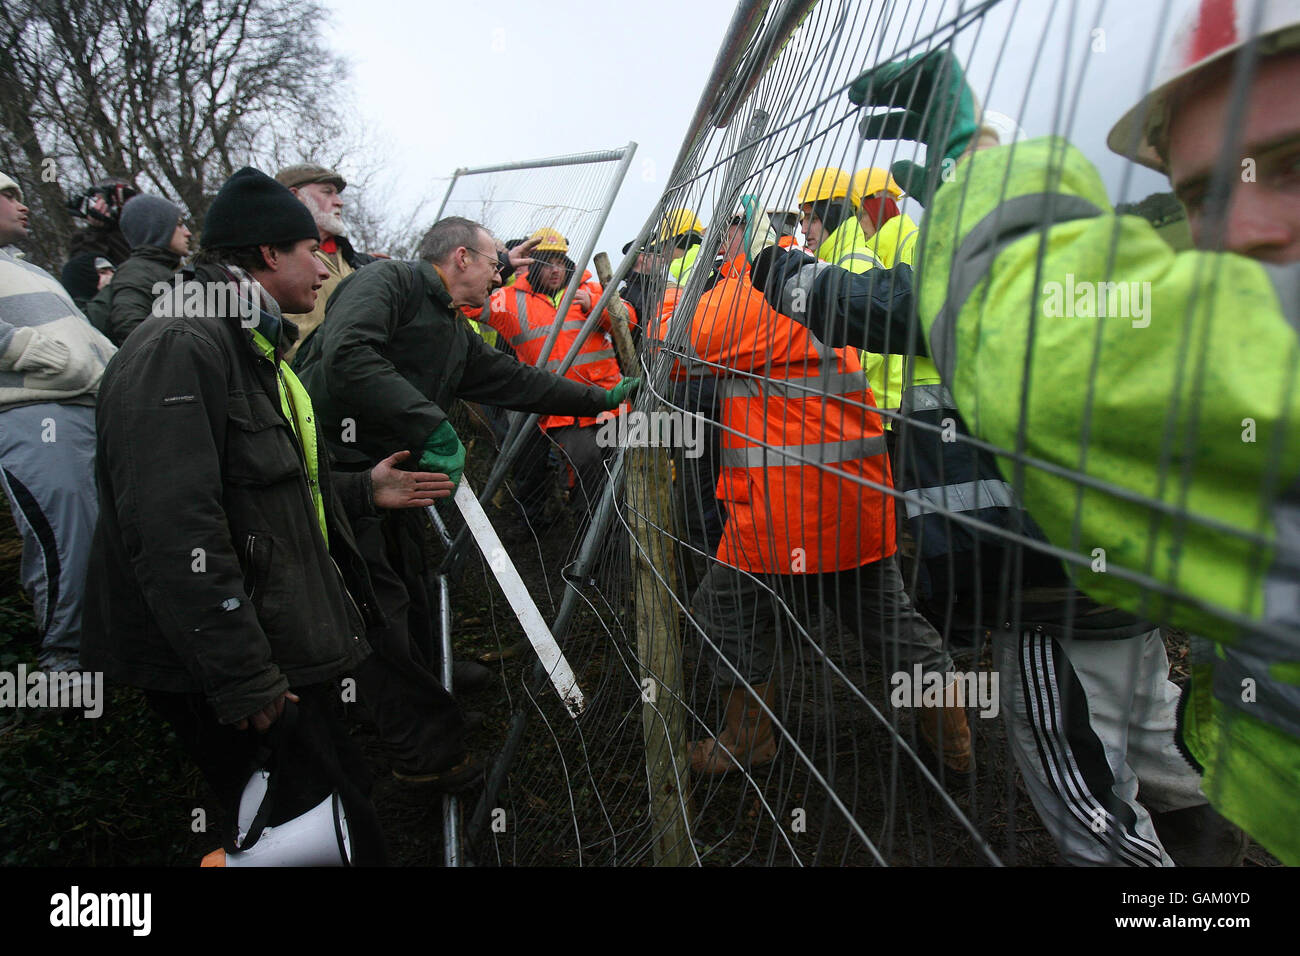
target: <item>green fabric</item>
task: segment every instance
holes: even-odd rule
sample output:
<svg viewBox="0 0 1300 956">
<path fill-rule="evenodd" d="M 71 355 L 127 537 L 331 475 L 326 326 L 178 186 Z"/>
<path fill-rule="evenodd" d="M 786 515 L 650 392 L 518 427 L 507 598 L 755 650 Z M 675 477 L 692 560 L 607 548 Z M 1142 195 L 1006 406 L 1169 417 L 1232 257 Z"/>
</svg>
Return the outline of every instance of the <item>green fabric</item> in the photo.
<svg viewBox="0 0 1300 956">
<path fill-rule="evenodd" d="M 859 128 L 866 139 L 900 139 L 926 144 L 928 167 L 909 161 L 896 162 L 890 170 L 904 192 L 928 206 L 929 193 L 953 164 L 968 148 L 977 130 L 974 100 L 959 62 L 949 49 L 883 65 L 860 75 L 848 90 L 849 99 L 857 105 L 871 107 L 897 107 L 894 111 L 868 116 Z"/>
<path fill-rule="evenodd" d="M 697 244 L 689 248 L 682 257 L 673 261 L 669 267 L 670 278 L 679 285 L 685 285 L 699 253 L 701 246 Z"/>
<path fill-rule="evenodd" d="M 258 330 L 252 330 L 253 341 L 259 350 L 277 369 L 277 383 L 282 410 L 294 431 L 303 454 L 309 487 L 321 532 L 328 547 L 329 538 L 323 497 L 320 486 L 317 433 L 313 420 L 313 409 L 310 397 L 292 369 L 276 357 L 274 347 Z"/>
<path fill-rule="evenodd" d="M 948 296 L 955 255 L 965 236 L 1004 201 L 1042 195 L 1048 222 L 1051 195 L 1079 197 L 1106 212 L 1021 236 L 1003 247 L 956 316 L 951 387 L 966 422 L 977 436 L 1007 449 L 1017 446 L 1023 393 L 1025 454 L 1074 470 L 1083 469 L 1088 476 L 1193 515 L 1191 522 L 1034 467 L 1024 470 L 1024 505 L 1054 544 L 1087 555 L 1102 547 L 1108 571 L 1120 567 L 1143 573 L 1209 607 L 1205 611 L 1183 597 L 1166 598 L 1109 574 L 1071 566 L 1077 585 L 1097 600 L 1229 645 L 1238 643 L 1273 661 L 1272 677 L 1295 680 L 1300 650 L 1288 661 L 1260 648 L 1215 610 L 1262 620 L 1264 574 L 1275 558 L 1277 498 L 1300 479 L 1300 442 L 1293 440 L 1300 404 L 1291 372 L 1300 360 L 1300 344 L 1263 265 L 1236 254 L 1174 251 L 1142 217 L 1113 215 L 1101 178 L 1081 153 L 1061 139 L 1050 138 L 977 153 L 934 195 L 924 251 L 918 310 L 928 336 Z M 1186 742 L 1206 770 L 1204 789 L 1216 808 L 1282 859 L 1300 863 L 1300 740 L 1267 722 L 1268 704 L 1261 698 L 1257 719 L 1212 698 L 1213 663 L 1195 669 L 1184 724 Z M 1102 281 L 1139 284 L 1147 305 L 1124 316 L 1099 316 L 1097 306 L 1060 318 L 1060 288 Z M 1264 538 L 1265 547 L 1205 525 L 1209 521 Z M 1254 441 L 1245 440 L 1245 421 L 1254 422 Z"/>
<path fill-rule="evenodd" d="M 1300 780 L 1300 741 L 1280 730 L 1216 700 L 1210 690 L 1213 680 L 1212 667 L 1206 664 L 1192 669 L 1183 724 L 1184 743 L 1204 769 L 1201 788 L 1218 812 L 1242 828 L 1286 865 L 1300 866 L 1300 828 L 1296 827 L 1297 787 Z"/>
<path fill-rule="evenodd" d="M 419 461 L 419 467 L 425 471 L 447 474 L 454 486 L 458 485 L 463 474 L 466 456 L 466 450 L 449 421 L 444 420 L 425 441 Z"/>
</svg>

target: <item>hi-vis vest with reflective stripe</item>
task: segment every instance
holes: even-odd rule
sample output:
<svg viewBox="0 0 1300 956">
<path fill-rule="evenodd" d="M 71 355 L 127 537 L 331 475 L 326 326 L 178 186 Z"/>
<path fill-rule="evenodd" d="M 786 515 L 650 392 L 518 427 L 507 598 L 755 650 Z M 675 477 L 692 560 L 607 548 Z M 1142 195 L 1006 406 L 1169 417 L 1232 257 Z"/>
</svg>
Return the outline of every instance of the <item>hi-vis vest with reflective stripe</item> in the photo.
<svg viewBox="0 0 1300 956">
<path fill-rule="evenodd" d="M 718 495 L 728 515 L 716 558 L 724 564 L 756 573 L 816 573 L 852 569 L 895 553 L 894 505 L 879 488 L 891 482 L 880 417 L 868 409 L 872 401 L 854 349 L 829 349 L 794 321 L 774 311 L 745 276 L 732 274 L 704 294 L 694 316 L 691 338 L 696 357 L 720 379 L 718 391 L 722 420 Z"/>
<path fill-rule="evenodd" d="M 820 258 L 855 273 L 862 273 L 877 266 L 891 268 L 900 263 L 913 264 L 920 227 L 904 213 L 886 222 L 870 240 L 866 239 L 857 220 L 851 217 L 842 224 L 818 252 Z M 862 351 L 864 368 L 880 408 L 894 410 L 900 407 L 904 390 L 907 384 L 925 385 L 938 384 L 941 377 L 930 358 L 899 354 L 883 355 Z M 907 373 L 909 358 L 912 364 L 912 376 L 909 384 Z M 892 427 L 892 421 L 885 419 L 886 428 Z"/>
<path fill-rule="evenodd" d="M 1107 574 L 1074 568 L 1075 582 L 1095 599 L 1221 642 L 1207 661 L 1194 661 L 1183 726 L 1189 750 L 1206 768 L 1201 787 L 1215 808 L 1287 863 L 1300 863 L 1300 555 L 1300 262 L 1273 267 L 1230 253 L 1174 252 L 1141 217 L 1115 215 L 1098 172 L 1079 151 L 1060 139 L 1040 139 L 982 151 L 958 165 L 954 181 L 941 185 L 931 205 L 918 310 L 933 354 L 967 421 L 985 441 L 1014 450 L 1023 434 L 1025 454 L 1055 466 L 1025 468 L 1022 501 L 1052 543 L 1076 553 L 1105 555 Z M 1132 296 L 1126 309 L 1098 308 L 1101 299 L 1122 289 Z M 1067 313 L 1059 299 L 1066 286 L 1093 291 L 1093 302 L 1074 296 Z M 1150 577 L 1155 587 L 1126 579 L 1118 569 Z"/>
<path fill-rule="evenodd" d="M 687 249 L 682 257 L 676 259 L 669 264 L 669 277 L 672 281 L 684 286 L 689 278 L 702 246 L 697 244 Z"/>
<path fill-rule="evenodd" d="M 520 276 L 512 286 L 499 288 L 491 294 L 489 316 L 490 325 L 507 338 L 520 361 L 536 366 L 539 362 L 543 345 L 557 319 L 556 302 L 549 297 L 532 289 L 526 278 Z M 571 380 L 608 389 L 615 387 L 622 379 L 612 342 L 606 332 L 597 326 L 585 340 L 578 355 L 565 376 Z M 588 318 L 575 301 L 565 315 L 545 366 L 548 371 L 556 372 Z M 597 424 L 595 417 L 544 416 L 539 423 L 543 430 L 577 424 L 584 426 Z M 586 273 L 581 287 L 589 292 L 593 305 L 599 298 L 603 289 Z"/>
</svg>

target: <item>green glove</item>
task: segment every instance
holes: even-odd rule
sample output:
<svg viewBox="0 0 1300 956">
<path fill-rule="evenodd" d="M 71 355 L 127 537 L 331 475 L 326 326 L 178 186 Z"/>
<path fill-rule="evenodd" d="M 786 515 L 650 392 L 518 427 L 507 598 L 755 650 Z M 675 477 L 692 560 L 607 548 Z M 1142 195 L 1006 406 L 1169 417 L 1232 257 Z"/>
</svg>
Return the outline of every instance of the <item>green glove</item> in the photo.
<svg viewBox="0 0 1300 956">
<path fill-rule="evenodd" d="M 633 396 L 639 388 L 642 380 L 638 377 L 623 378 L 614 388 L 607 390 L 607 409 L 615 409 L 625 400 Z"/>
<path fill-rule="evenodd" d="M 869 107 L 900 107 L 896 111 L 865 117 L 860 125 L 862 136 L 869 139 L 900 139 L 921 142 L 927 146 L 927 166 L 904 160 L 891 165 L 891 173 L 904 191 L 926 206 L 944 174 L 968 148 L 977 131 L 975 100 L 957 58 L 947 49 L 900 61 L 886 64 L 860 75 L 848 91 L 849 100 L 858 105 Z"/>
<path fill-rule="evenodd" d="M 425 442 L 418 464 L 419 468 L 424 471 L 447 474 L 454 486 L 459 485 L 465 465 L 466 450 L 449 422 L 444 420 Z"/>
</svg>

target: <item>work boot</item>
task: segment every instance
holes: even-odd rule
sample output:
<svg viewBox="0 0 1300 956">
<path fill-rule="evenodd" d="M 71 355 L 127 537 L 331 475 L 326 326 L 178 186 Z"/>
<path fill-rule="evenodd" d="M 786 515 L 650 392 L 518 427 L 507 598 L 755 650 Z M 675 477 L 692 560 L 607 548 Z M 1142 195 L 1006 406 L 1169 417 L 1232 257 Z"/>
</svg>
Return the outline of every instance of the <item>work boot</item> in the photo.
<svg viewBox="0 0 1300 956">
<path fill-rule="evenodd" d="M 1207 803 L 1165 812 L 1150 812 L 1153 825 L 1163 847 L 1175 864 L 1181 866 L 1233 867 L 1242 865 L 1247 842 L 1245 833 L 1220 815 Z"/>
<path fill-rule="evenodd" d="M 492 670 L 477 662 L 453 660 L 453 694 L 470 693 L 482 690 L 490 686 L 496 676 Z"/>
<path fill-rule="evenodd" d="M 973 775 L 975 763 L 972 748 L 970 731 L 964 706 L 956 703 L 952 706 L 921 708 L 918 719 L 922 742 L 941 763 L 943 769 L 951 781 L 960 785 L 969 783 Z"/>
<path fill-rule="evenodd" d="M 774 757 L 778 746 L 770 716 L 751 695 L 751 687 L 737 686 L 729 691 L 725 709 L 725 726 L 715 739 L 690 742 L 691 769 L 698 773 L 716 775 L 737 769 L 737 761 L 742 769 L 748 769 L 768 764 Z M 770 709 L 774 707 L 776 699 L 774 682 L 752 685 L 752 693 Z"/>
</svg>

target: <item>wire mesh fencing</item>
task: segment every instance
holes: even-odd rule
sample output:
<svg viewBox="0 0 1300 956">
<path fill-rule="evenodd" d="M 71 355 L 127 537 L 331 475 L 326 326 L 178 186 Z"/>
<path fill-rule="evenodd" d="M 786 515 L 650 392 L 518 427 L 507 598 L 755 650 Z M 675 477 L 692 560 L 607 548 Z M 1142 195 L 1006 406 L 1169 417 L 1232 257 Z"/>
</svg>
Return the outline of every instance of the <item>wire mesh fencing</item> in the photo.
<svg viewBox="0 0 1300 956">
<path fill-rule="evenodd" d="M 635 401 L 589 426 L 604 480 L 597 490 L 562 472 L 554 492 L 581 504 L 542 534 L 517 514 L 518 482 L 497 498 L 500 521 L 522 526 L 512 550 L 584 690 L 588 707 L 571 720 L 525 654 L 505 659 L 506 743 L 466 831 L 478 862 L 506 864 L 845 865 L 1229 862 L 1237 836 L 1205 801 L 1285 858 L 1284 808 L 1294 804 L 1297 631 L 1295 521 L 1295 267 L 1264 269 L 1294 259 L 1282 238 L 1235 235 L 1232 189 L 1257 185 L 1241 173 L 1263 162 L 1270 187 L 1288 188 L 1274 142 L 1253 143 L 1252 83 L 1267 83 L 1281 37 L 1294 37 L 1297 16 L 1283 5 L 1169 3 L 1135 11 L 1097 3 L 740 3 L 664 195 L 595 307 L 613 303 L 615 284 L 635 307 L 637 354 L 622 370 L 644 379 Z M 1222 80 L 1230 134 L 1189 146 L 1169 131 L 1179 103 L 1141 98 L 1162 82 L 1161 54 L 1187 37 L 1245 52 Z M 518 635 L 482 564 L 470 561 L 459 591 L 487 644 L 507 650 Z M 1116 124 L 1109 143 L 1121 155 L 1158 139 L 1147 165 L 1164 166 L 1200 149 L 1193 177 L 1178 184 L 1192 230 L 1180 232 L 1177 205 L 1138 192 L 1169 193 L 1169 183 L 1105 150 L 1123 104 L 1139 104 L 1132 125 Z M 1240 302 L 1249 302 L 1256 352 L 1239 352 Z M 1233 745 L 1246 739 L 1261 747 L 1244 763 Z"/>
</svg>

